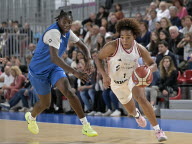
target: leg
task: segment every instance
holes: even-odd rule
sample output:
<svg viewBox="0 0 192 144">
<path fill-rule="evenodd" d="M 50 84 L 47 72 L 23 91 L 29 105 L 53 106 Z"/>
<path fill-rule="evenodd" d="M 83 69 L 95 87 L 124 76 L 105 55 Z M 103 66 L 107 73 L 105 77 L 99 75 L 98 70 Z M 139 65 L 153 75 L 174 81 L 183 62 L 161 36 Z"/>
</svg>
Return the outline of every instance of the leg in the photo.
<svg viewBox="0 0 192 144">
<path fill-rule="evenodd" d="M 158 125 L 155 115 L 155 114 L 151 105 L 148 101 L 145 96 L 145 90 L 144 88 L 140 88 L 135 86 L 134 88 L 133 86 L 132 92 L 135 99 L 139 104 L 142 108 L 144 113 L 152 125 L 153 126 L 154 126 Z"/>
<path fill-rule="evenodd" d="M 39 100 L 34 106 L 33 111 L 31 113 L 32 117 L 34 117 L 34 118 L 46 109 L 50 107 L 51 101 L 51 93 L 49 93 L 45 95 L 39 95 L 38 93 Z"/>
<path fill-rule="evenodd" d="M 85 115 L 82 108 L 80 101 L 76 95 L 74 91 L 72 91 L 72 89 L 66 77 L 64 77 L 60 79 L 56 82 L 56 86 L 69 101 L 70 104 L 80 119 L 85 117 Z"/>
</svg>

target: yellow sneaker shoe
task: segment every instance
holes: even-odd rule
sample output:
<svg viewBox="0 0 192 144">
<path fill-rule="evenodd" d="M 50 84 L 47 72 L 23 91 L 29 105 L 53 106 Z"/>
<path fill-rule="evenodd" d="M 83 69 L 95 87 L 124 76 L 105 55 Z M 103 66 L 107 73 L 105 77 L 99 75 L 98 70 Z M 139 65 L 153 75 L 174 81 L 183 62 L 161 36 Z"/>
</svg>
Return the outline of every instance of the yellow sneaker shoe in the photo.
<svg viewBox="0 0 192 144">
<path fill-rule="evenodd" d="M 85 135 L 89 136 L 90 137 L 98 136 L 98 133 L 94 130 L 93 129 L 90 125 L 90 123 L 86 123 L 88 124 L 83 125 L 82 133 Z"/>
<path fill-rule="evenodd" d="M 28 112 L 25 114 L 25 118 L 28 124 L 28 130 L 34 134 L 38 134 L 39 133 L 39 129 L 37 125 L 36 120 L 30 120 L 29 117 L 31 114 L 32 113 Z"/>
</svg>

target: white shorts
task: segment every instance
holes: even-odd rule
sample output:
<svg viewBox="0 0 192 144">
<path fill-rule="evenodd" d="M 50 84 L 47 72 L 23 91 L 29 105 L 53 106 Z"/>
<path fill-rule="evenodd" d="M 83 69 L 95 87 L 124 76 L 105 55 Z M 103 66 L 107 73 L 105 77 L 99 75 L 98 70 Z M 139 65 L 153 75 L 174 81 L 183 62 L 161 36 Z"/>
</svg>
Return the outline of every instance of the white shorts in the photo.
<svg viewBox="0 0 192 144">
<path fill-rule="evenodd" d="M 135 85 L 132 80 L 132 78 L 129 78 L 128 80 L 121 84 L 118 84 L 114 82 L 115 81 L 111 79 L 111 88 L 115 95 L 116 95 L 118 99 L 121 103 L 122 104 L 126 104 L 131 100 L 132 96 L 132 89 Z"/>
</svg>

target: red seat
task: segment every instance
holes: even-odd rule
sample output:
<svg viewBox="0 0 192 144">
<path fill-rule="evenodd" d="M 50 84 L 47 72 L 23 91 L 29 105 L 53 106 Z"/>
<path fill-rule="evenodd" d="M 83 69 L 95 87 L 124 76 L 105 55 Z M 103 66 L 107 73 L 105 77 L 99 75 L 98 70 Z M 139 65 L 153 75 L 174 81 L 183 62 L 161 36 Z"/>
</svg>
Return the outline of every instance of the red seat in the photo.
<svg viewBox="0 0 192 144">
<path fill-rule="evenodd" d="M 181 84 L 182 83 L 186 82 L 186 72 L 184 72 L 181 76 L 181 72 L 179 70 L 178 72 L 177 83 Z"/>
<path fill-rule="evenodd" d="M 177 96 L 171 97 L 170 96 L 169 100 L 177 100 L 182 99 L 181 90 L 180 86 L 179 88 L 178 86 L 178 92 Z"/>
<path fill-rule="evenodd" d="M 187 70 L 185 71 L 186 77 L 186 83 L 192 83 L 192 70 Z"/>
</svg>

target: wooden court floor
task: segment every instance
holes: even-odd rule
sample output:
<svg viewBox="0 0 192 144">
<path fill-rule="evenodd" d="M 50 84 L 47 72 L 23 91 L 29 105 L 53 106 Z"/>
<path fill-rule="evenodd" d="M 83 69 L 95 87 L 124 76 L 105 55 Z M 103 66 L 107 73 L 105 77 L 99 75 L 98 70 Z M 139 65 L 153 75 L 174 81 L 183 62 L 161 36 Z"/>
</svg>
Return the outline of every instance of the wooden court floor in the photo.
<svg viewBox="0 0 192 144">
<path fill-rule="evenodd" d="M 100 134 L 96 137 L 88 137 L 81 134 L 81 125 L 68 125 L 64 124 L 46 123 L 38 123 L 40 129 L 40 133 L 38 135 L 34 135 L 29 132 L 27 128 L 27 123 L 23 121 L 5 120 L 0 120 L 0 144 L 56 144 L 87 144 L 91 143 L 100 144 L 157 144 L 158 142 L 155 137 L 153 131 L 147 130 L 142 130 L 122 128 L 115 128 L 103 127 L 93 126 L 95 130 Z M 192 134 L 190 133 L 167 132 L 166 133 L 169 139 L 165 144 L 192 144 Z"/>
</svg>

